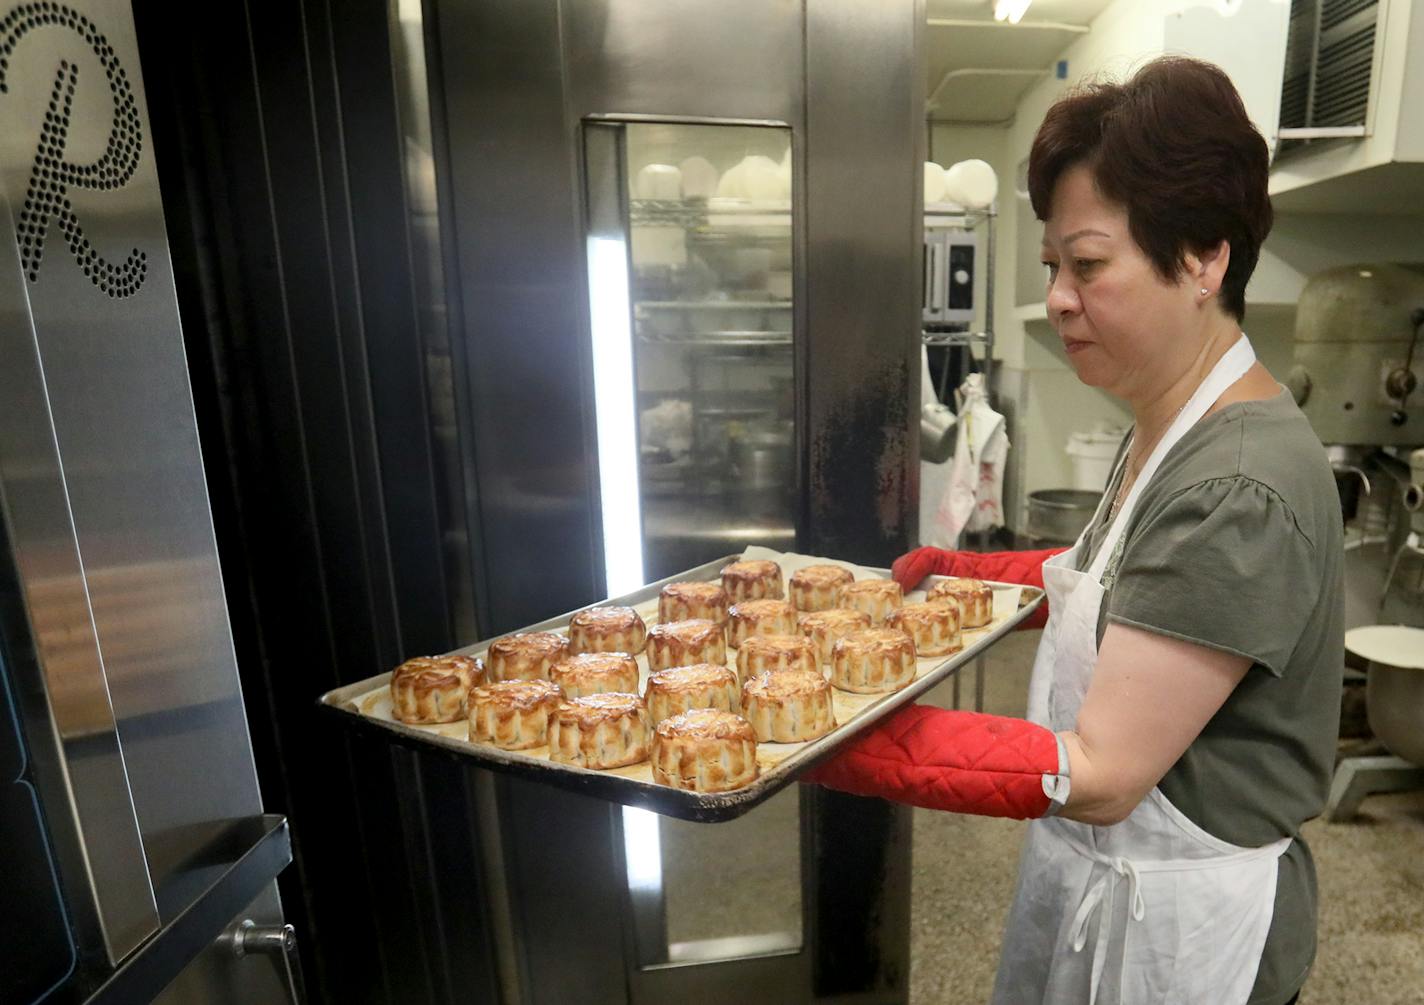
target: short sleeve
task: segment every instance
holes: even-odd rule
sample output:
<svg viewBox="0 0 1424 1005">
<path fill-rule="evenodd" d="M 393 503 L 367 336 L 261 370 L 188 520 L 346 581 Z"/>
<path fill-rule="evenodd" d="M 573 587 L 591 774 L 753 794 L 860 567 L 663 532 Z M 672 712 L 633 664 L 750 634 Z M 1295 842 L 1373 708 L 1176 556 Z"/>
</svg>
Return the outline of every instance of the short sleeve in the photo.
<svg viewBox="0 0 1424 1005">
<path fill-rule="evenodd" d="M 1278 677 L 1283 675 L 1317 603 L 1322 584 L 1312 542 L 1303 534 L 1290 507 L 1269 486 L 1238 475 L 1199 483 L 1180 491 L 1146 514 L 1131 528 L 1108 599 L 1108 619 L 1247 657 Z"/>
</svg>

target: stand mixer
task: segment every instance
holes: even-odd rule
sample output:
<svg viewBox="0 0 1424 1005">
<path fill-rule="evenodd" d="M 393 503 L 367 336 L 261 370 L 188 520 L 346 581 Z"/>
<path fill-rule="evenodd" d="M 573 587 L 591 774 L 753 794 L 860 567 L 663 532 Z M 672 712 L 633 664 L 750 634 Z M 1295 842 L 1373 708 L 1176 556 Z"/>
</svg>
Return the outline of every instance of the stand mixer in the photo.
<svg viewBox="0 0 1424 1005">
<path fill-rule="evenodd" d="M 1424 327 L 1424 269 L 1383 262 L 1331 269 L 1310 278 L 1299 300 L 1294 341 L 1294 366 L 1285 381 L 1331 457 L 1347 528 L 1347 583 L 1353 563 L 1366 563 L 1368 589 L 1380 588 L 1378 606 L 1351 605 L 1347 588 L 1347 652 L 1368 666 L 1367 709 L 1371 729 L 1392 755 L 1343 758 L 1338 766 L 1326 811 L 1330 820 L 1350 817 L 1368 793 L 1424 786 L 1418 736 L 1424 733 L 1424 670 L 1407 661 L 1385 661 L 1378 646 L 1368 642 L 1381 632 L 1424 634 L 1418 627 L 1374 627 L 1404 569 L 1424 558 L 1424 392 L 1424 353 L 1419 345 Z M 1424 625 L 1424 603 L 1410 601 L 1400 619 Z"/>
<path fill-rule="evenodd" d="M 1319 273 L 1308 282 L 1299 300 L 1294 345 L 1294 366 L 1285 381 L 1326 448 L 1337 476 L 1346 523 L 1356 518 L 1361 491 L 1370 496 L 1373 487 L 1370 473 L 1399 484 L 1399 492 L 1381 500 L 1386 506 L 1384 535 L 1392 552 L 1380 606 L 1402 562 L 1424 555 L 1420 543 L 1424 525 L 1424 481 L 1417 459 L 1411 472 L 1404 463 L 1410 447 L 1424 446 L 1424 355 L 1419 345 L 1424 327 L 1424 267 L 1377 263 L 1342 267 Z"/>
</svg>

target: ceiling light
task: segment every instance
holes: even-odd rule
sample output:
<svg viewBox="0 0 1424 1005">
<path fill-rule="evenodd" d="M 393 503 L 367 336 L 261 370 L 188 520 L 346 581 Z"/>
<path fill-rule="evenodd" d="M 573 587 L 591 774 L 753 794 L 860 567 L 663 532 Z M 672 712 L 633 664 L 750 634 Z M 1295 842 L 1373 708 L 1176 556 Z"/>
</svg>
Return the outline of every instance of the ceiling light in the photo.
<svg viewBox="0 0 1424 1005">
<path fill-rule="evenodd" d="M 994 15 L 996 21 L 1007 21 L 1011 24 L 1019 24 L 1033 0 L 995 0 Z"/>
</svg>

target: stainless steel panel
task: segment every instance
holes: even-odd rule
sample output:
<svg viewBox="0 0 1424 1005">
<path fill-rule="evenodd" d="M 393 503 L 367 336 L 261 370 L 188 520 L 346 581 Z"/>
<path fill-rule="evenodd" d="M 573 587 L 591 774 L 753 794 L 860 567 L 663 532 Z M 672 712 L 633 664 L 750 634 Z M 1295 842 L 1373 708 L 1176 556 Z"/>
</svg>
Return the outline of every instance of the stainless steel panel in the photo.
<svg viewBox="0 0 1424 1005">
<path fill-rule="evenodd" d="M 36 767 L 53 781 L 45 795 L 51 813 L 68 812 L 77 838 L 69 868 L 85 875 L 101 938 L 111 963 L 118 961 L 158 927 L 158 911 L 147 869 L 126 768 L 94 629 L 86 579 L 65 492 L 65 472 L 56 448 L 49 401 L 8 203 L 0 190 L 0 503 L 29 612 L 30 628 L 45 680 L 22 682 L 27 721 L 53 722 L 59 746 L 51 763 L 47 744 L 30 741 L 41 761 Z M 62 855 L 71 851 L 67 842 L 56 842 Z"/>
<path fill-rule="evenodd" d="M 805 273 L 808 329 L 814 333 L 815 362 L 806 387 L 810 445 L 803 552 L 836 555 L 865 565 L 885 565 L 916 538 L 918 487 L 919 262 L 922 246 L 923 85 L 920 56 L 924 21 L 924 3 L 865 3 L 860 0 L 819 0 L 806 6 L 806 219 L 810 222 Z M 862 82 L 868 66 L 875 66 L 874 87 Z"/>
<path fill-rule="evenodd" d="M 5 90 L 0 96 L 0 184 L 10 196 L 38 349 L 88 599 L 146 856 L 163 917 L 182 906 L 164 904 L 163 887 L 223 821 L 261 812 L 227 619 L 189 387 L 130 12 L 119 4 L 76 2 L 14 5 L 0 18 Z M 30 539 L 16 544 L 43 552 L 48 542 Z"/>
<path fill-rule="evenodd" d="M 835 554 L 865 565 L 885 565 L 918 537 L 919 259 L 922 242 L 922 168 L 925 142 L 922 61 L 925 4 L 818 0 L 806 4 L 805 218 L 809 223 L 802 298 L 814 344 L 801 346 L 808 445 L 800 550 L 814 554 Z M 806 834 L 810 895 L 806 897 L 814 996 L 902 1002 L 908 997 L 910 808 L 822 790 L 809 795 Z M 847 919 L 874 919 L 858 926 Z"/>
<path fill-rule="evenodd" d="M 797 835 L 803 788 L 795 785 L 779 793 L 747 815 L 713 828 L 650 814 L 623 814 L 622 824 L 631 926 L 628 935 L 641 971 L 650 972 L 737 959 L 788 956 L 799 953 L 803 947 L 802 856 L 798 840 L 776 840 L 774 835 Z M 715 871 L 706 869 L 709 862 L 719 863 Z"/>
<path fill-rule="evenodd" d="M 453 342 L 475 471 L 470 475 L 478 490 L 478 537 L 489 584 L 487 633 L 498 633 L 584 603 L 603 592 L 593 451 L 583 240 L 577 183 L 576 128 L 568 117 L 560 49 L 560 12 L 557 0 L 481 0 L 435 4 L 445 117 L 446 155 L 439 180 L 452 214 L 452 252 L 446 262 L 448 287 L 464 308 Z M 545 572 L 561 570 L 552 583 Z"/>
<path fill-rule="evenodd" d="M 717 4 L 698 0 L 565 0 L 560 7 L 566 25 L 564 33 L 570 112 L 575 121 L 599 112 L 622 116 L 641 113 L 661 118 L 758 119 L 798 123 L 804 115 L 803 13 L 801 0 L 723 0 Z"/>
<path fill-rule="evenodd" d="M 281 925 L 273 879 L 291 860 L 290 837 L 284 817 L 267 815 L 234 820 L 214 836 L 208 846 L 194 853 L 181 886 L 185 891 L 184 905 L 164 927 L 112 971 L 101 971 L 74 982 L 87 990 L 86 1005 L 127 1005 L 154 1000 L 196 959 L 227 933 L 229 954 L 235 955 L 233 923 L 246 917 L 236 914 L 259 897 L 266 906 L 259 916 L 265 929 Z M 295 939 L 283 939 L 267 948 L 287 948 Z M 237 982 L 226 989 L 234 994 L 242 991 L 244 984 Z M 289 996 L 257 998 L 273 1002 L 290 1000 Z M 282 974 L 289 974 L 286 960 L 280 964 Z M 254 938 L 254 949 L 262 942 Z M 215 996 L 198 1000 L 218 1000 Z"/>
<path fill-rule="evenodd" d="M 237 951 L 234 943 L 246 922 L 269 929 L 278 929 L 284 924 L 275 881 L 238 915 L 216 939 L 184 968 L 153 1001 L 153 1005 L 272 1005 L 299 1001 L 289 964 L 289 955 L 279 946 L 273 946 L 270 951 Z"/>
</svg>

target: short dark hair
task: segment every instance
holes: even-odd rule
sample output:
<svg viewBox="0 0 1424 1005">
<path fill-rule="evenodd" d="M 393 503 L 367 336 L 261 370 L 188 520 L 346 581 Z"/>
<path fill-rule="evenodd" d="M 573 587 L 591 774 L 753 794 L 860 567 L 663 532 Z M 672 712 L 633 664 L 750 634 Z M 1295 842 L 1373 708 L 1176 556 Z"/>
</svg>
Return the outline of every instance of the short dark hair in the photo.
<svg viewBox="0 0 1424 1005">
<path fill-rule="evenodd" d="M 1131 235 L 1164 279 L 1174 282 L 1181 274 L 1186 253 L 1202 253 L 1226 239 L 1232 252 L 1220 292 L 1222 307 L 1241 321 L 1245 311 L 1245 290 L 1274 217 L 1268 194 L 1269 155 L 1266 143 L 1250 121 L 1240 97 L 1227 75 L 1212 63 L 1181 57 L 1161 57 L 1146 64 L 1126 83 L 1092 82 L 1074 89 L 1051 106 L 1032 143 L 1027 182 L 1032 206 L 1039 220 L 1047 219 L 1054 187 L 1064 172 L 1081 163 L 1087 166 L 1101 194 L 1127 209 Z"/>
</svg>

